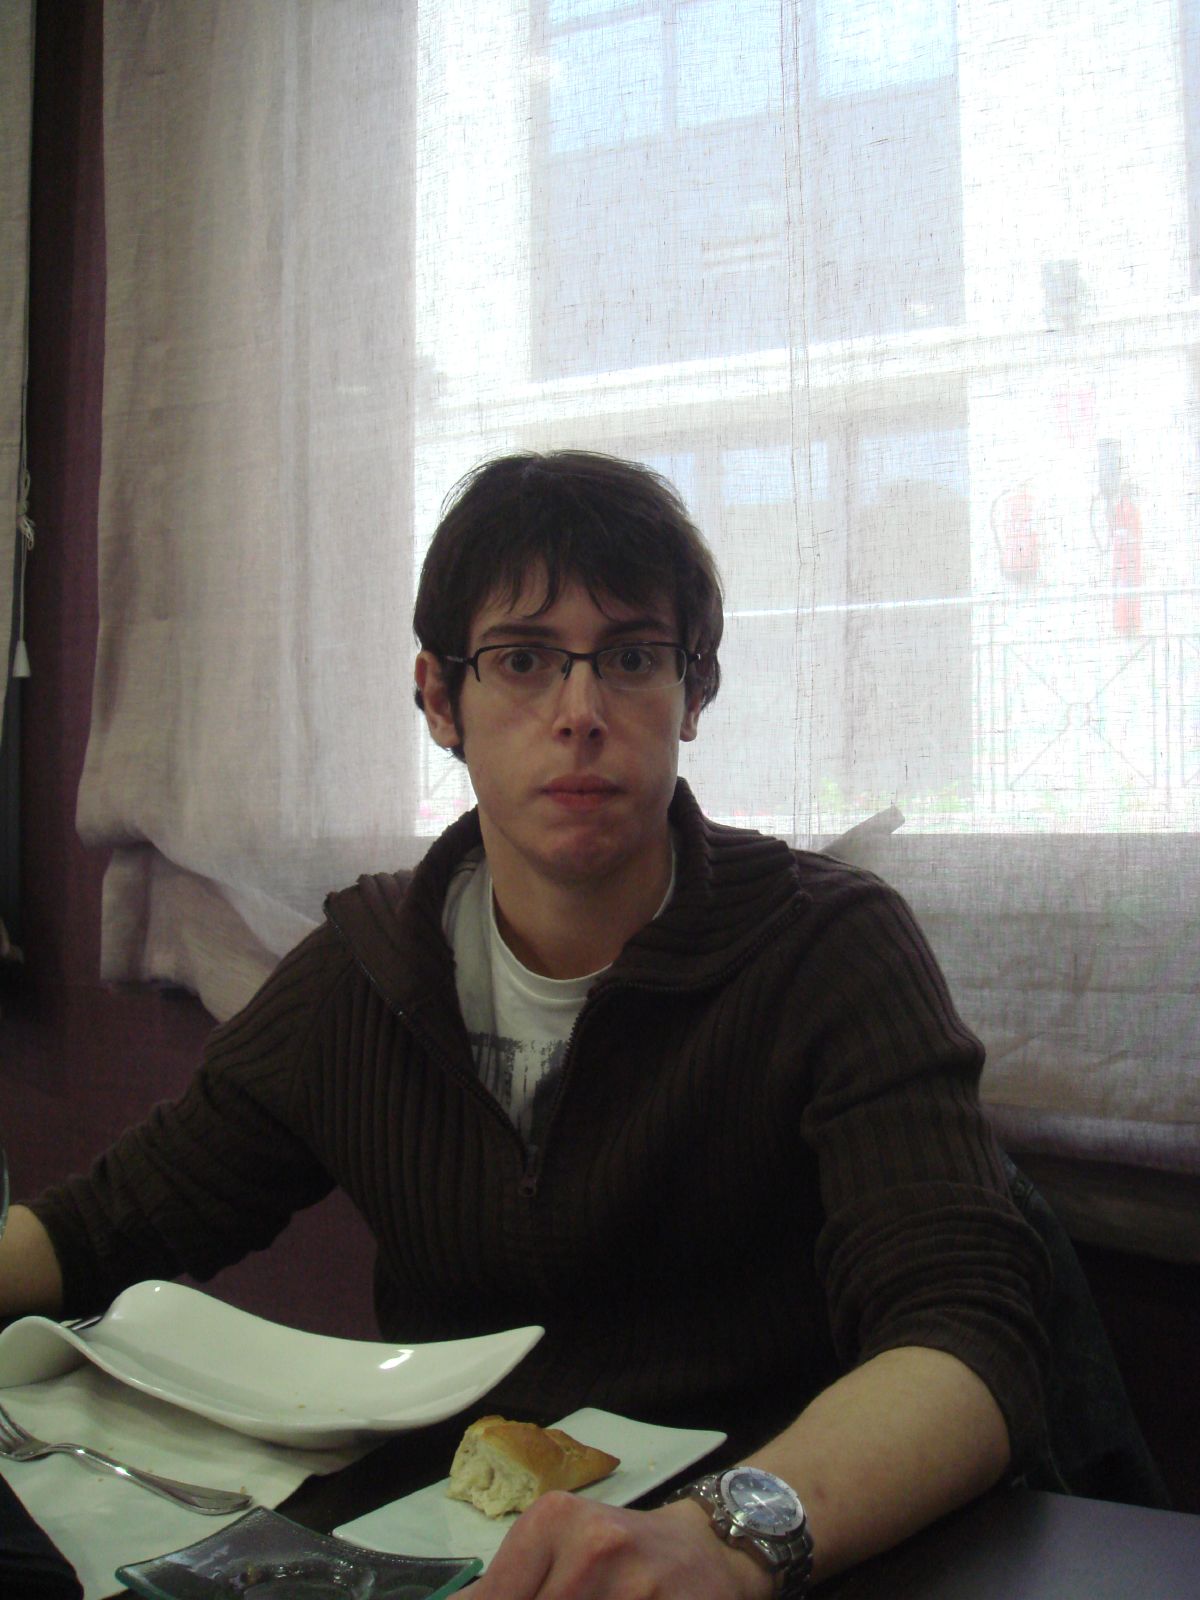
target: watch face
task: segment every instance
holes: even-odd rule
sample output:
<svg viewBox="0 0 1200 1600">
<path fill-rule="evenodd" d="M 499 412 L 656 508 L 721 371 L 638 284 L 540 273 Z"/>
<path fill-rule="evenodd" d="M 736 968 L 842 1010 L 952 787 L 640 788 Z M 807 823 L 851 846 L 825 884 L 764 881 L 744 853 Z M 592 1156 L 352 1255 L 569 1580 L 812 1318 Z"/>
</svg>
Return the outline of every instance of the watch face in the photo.
<svg viewBox="0 0 1200 1600">
<path fill-rule="evenodd" d="M 798 1498 L 790 1487 L 770 1473 L 755 1468 L 741 1467 L 723 1474 L 720 1487 L 725 1502 L 739 1526 L 756 1535 L 781 1539 L 796 1531 L 805 1518 Z"/>
</svg>

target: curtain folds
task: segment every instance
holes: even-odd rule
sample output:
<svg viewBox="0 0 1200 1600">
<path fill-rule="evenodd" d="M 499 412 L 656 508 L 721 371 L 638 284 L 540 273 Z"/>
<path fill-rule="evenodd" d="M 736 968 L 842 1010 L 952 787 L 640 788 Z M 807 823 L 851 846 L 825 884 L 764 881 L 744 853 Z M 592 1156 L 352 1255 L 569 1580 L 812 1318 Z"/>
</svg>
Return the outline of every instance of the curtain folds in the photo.
<svg viewBox="0 0 1200 1600">
<path fill-rule="evenodd" d="M 218 1015 L 240 1002 L 319 910 L 323 893 L 359 871 L 394 864 L 415 812 L 409 687 L 412 535 L 413 318 L 410 261 L 413 223 L 413 19 L 392 4 L 205 4 L 110 6 L 105 17 L 105 165 L 108 277 L 101 503 L 101 619 L 90 738 L 78 805 L 81 836 L 115 848 L 105 894 L 104 975 L 184 982 Z"/>
<path fill-rule="evenodd" d="M 107 8 L 105 24 L 108 263 L 99 658 L 78 825 L 86 840 L 115 849 L 105 899 L 105 974 L 186 983 L 224 1017 L 319 915 L 323 894 L 362 871 L 406 865 L 470 799 L 463 769 L 431 746 L 411 705 L 411 592 L 444 493 L 469 466 L 503 449 L 574 445 L 634 456 L 671 475 L 714 545 L 728 585 L 724 684 L 684 768 L 709 813 L 817 845 L 894 806 L 898 816 L 846 846 L 905 891 L 930 933 L 964 1013 L 990 1046 L 985 1090 L 1017 1146 L 1111 1175 L 1127 1162 L 1165 1174 L 1166 1199 L 1132 1211 L 1116 1182 L 1094 1184 L 1079 1225 L 1086 1236 L 1199 1256 L 1200 1109 L 1194 1021 L 1200 988 L 1200 572 L 1197 353 L 1200 348 L 1200 50 L 1195 0 L 422 0 L 149 0 Z"/>
<path fill-rule="evenodd" d="M 33 70 L 34 0 L 15 0 L 0 10 L 0 492 L 5 510 L 0 542 L 0 656 L 7 686 L 15 638 L 12 625 L 19 620 L 19 581 L 21 576 L 22 452 L 27 343 L 29 196 Z"/>
</svg>

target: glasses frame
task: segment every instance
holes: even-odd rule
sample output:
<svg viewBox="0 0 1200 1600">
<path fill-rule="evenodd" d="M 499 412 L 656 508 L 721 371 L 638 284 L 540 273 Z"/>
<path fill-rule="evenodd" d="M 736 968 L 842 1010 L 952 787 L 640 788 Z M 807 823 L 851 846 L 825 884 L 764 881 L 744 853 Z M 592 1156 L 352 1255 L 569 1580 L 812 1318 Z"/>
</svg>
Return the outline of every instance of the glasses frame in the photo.
<svg viewBox="0 0 1200 1600">
<path fill-rule="evenodd" d="M 647 647 L 664 648 L 676 651 L 685 659 L 681 675 L 670 684 L 659 684 L 645 687 L 661 688 L 674 687 L 686 680 L 688 671 L 703 659 L 703 653 L 691 651 L 678 641 L 632 639 L 603 646 L 591 652 L 579 652 L 538 641 L 517 641 L 480 647 L 469 657 L 446 655 L 441 659 L 471 668 L 477 682 L 482 683 L 479 667 L 479 657 L 495 652 L 525 649 L 551 652 L 563 658 L 561 677 L 564 682 L 568 679 L 576 662 L 588 662 L 597 681 L 623 693 L 643 688 L 635 681 L 623 684 L 615 679 L 606 679 L 600 669 L 599 658 L 607 653 L 630 648 Z"/>
</svg>

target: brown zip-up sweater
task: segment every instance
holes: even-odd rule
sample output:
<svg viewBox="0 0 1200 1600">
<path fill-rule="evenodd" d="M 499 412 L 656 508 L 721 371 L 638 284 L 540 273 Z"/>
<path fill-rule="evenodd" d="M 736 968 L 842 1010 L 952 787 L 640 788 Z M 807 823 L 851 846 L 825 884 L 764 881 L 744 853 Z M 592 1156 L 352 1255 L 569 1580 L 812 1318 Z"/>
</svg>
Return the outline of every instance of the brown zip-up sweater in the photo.
<svg viewBox="0 0 1200 1600">
<path fill-rule="evenodd" d="M 376 1305 L 383 1336 L 415 1343 L 540 1322 L 546 1337 L 488 1399 L 488 1409 L 549 1421 L 589 1403 L 650 1420 L 726 1429 L 731 1459 L 785 1425 L 837 1372 L 886 1348 L 915 1343 L 951 1351 L 982 1377 L 1004 1412 L 1017 1460 L 1040 1440 L 1043 1337 L 1037 1314 L 1047 1268 L 1039 1243 L 1015 1210 L 976 1094 L 983 1050 L 957 1016 L 933 957 L 902 900 L 872 876 L 758 834 L 709 823 L 681 782 L 671 811 L 681 844 L 674 898 L 596 984 L 576 1024 L 541 1149 L 529 1150 L 475 1076 L 440 913 L 453 865 L 481 839 L 473 812 L 437 840 L 415 873 L 367 877 L 327 900 L 325 923 L 294 950 L 244 1011 L 214 1032 L 192 1087 L 119 1140 L 86 1178 L 70 1179 L 35 1204 L 63 1263 L 67 1316 L 96 1310 L 131 1281 L 188 1272 L 201 1279 L 273 1238 L 291 1214 L 341 1184 L 377 1238 Z"/>
</svg>

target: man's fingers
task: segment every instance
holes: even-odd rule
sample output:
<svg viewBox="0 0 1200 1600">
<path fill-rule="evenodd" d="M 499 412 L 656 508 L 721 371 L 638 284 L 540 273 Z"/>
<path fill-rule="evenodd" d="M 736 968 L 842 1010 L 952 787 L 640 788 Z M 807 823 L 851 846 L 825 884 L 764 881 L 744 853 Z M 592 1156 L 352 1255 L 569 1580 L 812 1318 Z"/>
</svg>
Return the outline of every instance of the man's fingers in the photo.
<svg viewBox="0 0 1200 1600">
<path fill-rule="evenodd" d="M 713 1536 L 705 1518 L 692 1507 L 671 1506 L 653 1512 L 625 1510 L 560 1492 L 543 1496 L 516 1521 L 486 1573 L 472 1592 L 480 1600 L 738 1600 L 770 1593 L 770 1577 L 746 1555 L 730 1551 Z"/>
<path fill-rule="evenodd" d="M 638 1555 L 642 1514 L 621 1510 L 558 1491 L 544 1495 L 517 1519 L 475 1591 L 480 1600 L 557 1600 L 581 1600 L 619 1592 L 614 1586 L 615 1576 L 622 1568 L 631 1568 Z"/>
<path fill-rule="evenodd" d="M 472 1595 L 479 1600 L 523 1600 L 542 1593 L 554 1562 L 555 1544 L 551 1529 L 545 1534 L 538 1531 L 544 1516 L 545 1502 L 558 1497 L 546 1494 L 516 1519 L 485 1573 L 472 1588 Z"/>
</svg>

